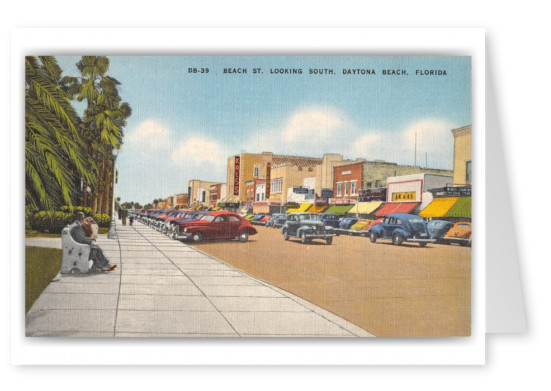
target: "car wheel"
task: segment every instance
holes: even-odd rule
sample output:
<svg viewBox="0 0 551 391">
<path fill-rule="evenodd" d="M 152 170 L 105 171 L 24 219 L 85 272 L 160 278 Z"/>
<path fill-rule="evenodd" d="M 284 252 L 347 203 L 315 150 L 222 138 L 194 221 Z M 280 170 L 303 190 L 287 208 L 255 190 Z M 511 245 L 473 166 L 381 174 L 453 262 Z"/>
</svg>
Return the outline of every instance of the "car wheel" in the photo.
<svg viewBox="0 0 551 391">
<path fill-rule="evenodd" d="M 333 238 L 332 237 L 328 237 L 327 239 L 326 237 L 326 241 L 327 245 L 331 245 L 332 243 Z"/>
<path fill-rule="evenodd" d="M 419 242 L 419 245 L 420 247 L 424 247 L 428 244 L 425 242 Z"/>
<path fill-rule="evenodd" d="M 370 241 L 371 243 L 375 243 L 377 239 L 377 234 L 373 232 L 371 232 L 370 235 Z"/>
<path fill-rule="evenodd" d="M 283 232 L 284 236 L 284 240 L 287 240 L 285 241 L 289 240 L 289 235 L 288 235 L 286 230 Z"/>
<path fill-rule="evenodd" d="M 244 232 L 239 235 L 239 241 L 243 243 L 248 241 L 249 235 L 247 232 Z"/>
<path fill-rule="evenodd" d="M 202 237 L 201 233 L 197 232 L 193 234 L 191 238 L 193 242 L 197 243 L 202 241 L 203 238 Z"/>
<path fill-rule="evenodd" d="M 308 243 L 307 236 L 306 238 L 306 234 L 307 233 L 303 232 L 301 234 L 301 243 L 306 244 Z"/>
<path fill-rule="evenodd" d="M 402 236 L 399 234 L 394 234 L 392 238 L 392 240 L 393 244 L 397 245 L 401 245 L 404 240 L 403 236 Z"/>
</svg>

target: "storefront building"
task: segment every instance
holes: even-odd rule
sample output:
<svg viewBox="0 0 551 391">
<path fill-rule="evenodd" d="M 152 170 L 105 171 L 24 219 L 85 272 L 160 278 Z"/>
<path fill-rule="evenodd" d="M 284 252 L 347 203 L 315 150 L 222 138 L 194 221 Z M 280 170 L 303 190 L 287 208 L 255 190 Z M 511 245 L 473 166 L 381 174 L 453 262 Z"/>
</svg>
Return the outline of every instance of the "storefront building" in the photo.
<svg viewBox="0 0 551 391">
<path fill-rule="evenodd" d="M 395 213 L 417 213 L 422 210 L 432 202 L 433 196 L 431 189 L 440 188 L 450 185 L 453 179 L 452 175 L 416 174 L 388 178 L 387 183 L 386 202 L 373 214 L 377 217 L 383 217 Z"/>
<path fill-rule="evenodd" d="M 472 153 L 472 149 L 471 145 L 472 141 L 472 126 L 470 125 L 464 127 L 453 129 L 452 133 L 454 137 L 454 158 L 453 181 L 453 185 L 470 185 L 472 181 L 472 169 L 471 165 Z"/>
<path fill-rule="evenodd" d="M 221 184 L 217 182 L 210 182 L 198 180 L 194 180 L 189 180 L 188 184 L 189 204 L 192 209 L 196 209 L 202 207 L 210 207 L 210 192 L 211 186 Z"/>
<path fill-rule="evenodd" d="M 189 201 L 188 194 L 183 193 L 175 196 L 176 204 L 175 202 L 175 207 L 177 207 L 179 209 L 184 209 L 189 207 Z"/>
</svg>

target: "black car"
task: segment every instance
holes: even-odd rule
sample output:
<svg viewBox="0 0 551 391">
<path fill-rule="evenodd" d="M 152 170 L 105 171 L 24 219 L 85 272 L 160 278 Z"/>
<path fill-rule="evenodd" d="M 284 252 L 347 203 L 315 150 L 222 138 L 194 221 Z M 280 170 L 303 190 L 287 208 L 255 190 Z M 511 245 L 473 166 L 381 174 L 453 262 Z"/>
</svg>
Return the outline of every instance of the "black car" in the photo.
<svg viewBox="0 0 551 391">
<path fill-rule="evenodd" d="M 332 213 L 326 213 L 322 214 L 321 213 L 321 218 L 324 225 L 333 227 L 334 228 L 339 228 L 340 219 L 339 215 Z"/>
<path fill-rule="evenodd" d="M 303 244 L 309 243 L 314 239 L 324 239 L 328 245 L 332 244 L 333 236 L 335 235 L 332 227 L 325 227 L 319 214 L 315 213 L 292 213 L 287 216 L 287 220 L 281 230 L 285 240 L 289 240 L 290 237 L 296 237 L 300 238 Z"/>
</svg>

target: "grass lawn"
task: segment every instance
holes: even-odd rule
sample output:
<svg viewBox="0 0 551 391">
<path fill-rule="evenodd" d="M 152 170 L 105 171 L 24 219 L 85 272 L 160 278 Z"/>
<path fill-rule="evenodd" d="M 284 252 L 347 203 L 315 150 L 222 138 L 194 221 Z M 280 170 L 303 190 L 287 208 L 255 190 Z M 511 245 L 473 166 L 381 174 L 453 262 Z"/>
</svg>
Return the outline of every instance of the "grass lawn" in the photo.
<svg viewBox="0 0 551 391">
<path fill-rule="evenodd" d="M 34 247 L 26 246 L 25 259 L 25 312 L 27 312 L 43 291 L 60 270 L 61 266 L 62 253 L 61 249 Z"/>
</svg>

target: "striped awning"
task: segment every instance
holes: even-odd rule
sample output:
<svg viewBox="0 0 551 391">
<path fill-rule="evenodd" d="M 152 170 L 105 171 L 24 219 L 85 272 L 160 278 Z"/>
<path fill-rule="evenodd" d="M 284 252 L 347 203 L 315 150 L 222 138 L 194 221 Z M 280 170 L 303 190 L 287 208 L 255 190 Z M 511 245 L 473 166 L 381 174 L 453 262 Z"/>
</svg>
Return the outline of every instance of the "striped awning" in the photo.
<svg viewBox="0 0 551 391">
<path fill-rule="evenodd" d="M 346 214 L 354 205 L 332 205 L 326 210 L 322 213 L 331 213 L 335 214 L 342 215 Z"/>
<path fill-rule="evenodd" d="M 328 205 L 313 205 L 312 207 L 308 209 L 308 212 L 317 213 L 322 213 L 326 208 L 327 210 Z"/>
<path fill-rule="evenodd" d="M 425 218 L 437 218 L 444 217 L 448 211 L 452 208 L 459 199 L 459 197 L 442 197 L 440 198 L 436 198 L 425 208 L 418 215 Z"/>
<path fill-rule="evenodd" d="M 472 197 L 460 197 L 457 201 L 447 212 L 443 217 L 464 218 L 471 218 L 472 202 Z"/>
<path fill-rule="evenodd" d="M 314 204 L 310 203 L 302 203 L 299 208 L 292 209 L 288 209 L 287 212 L 288 213 L 295 213 L 304 212 L 308 210 Z"/>
<path fill-rule="evenodd" d="M 359 214 L 370 214 L 382 205 L 384 203 L 381 201 L 372 201 L 370 202 L 360 202 L 356 204 L 353 208 L 348 211 L 348 213 Z"/>
<path fill-rule="evenodd" d="M 384 217 L 390 214 L 399 213 L 409 213 L 419 205 L 419 203 L 415 202 L 402 203 L 398 202 L 392 203 L 387 203 L 383 206 L 376 212 L 375 211 L 375 216 L 380 217 Z"/>
</svg>

